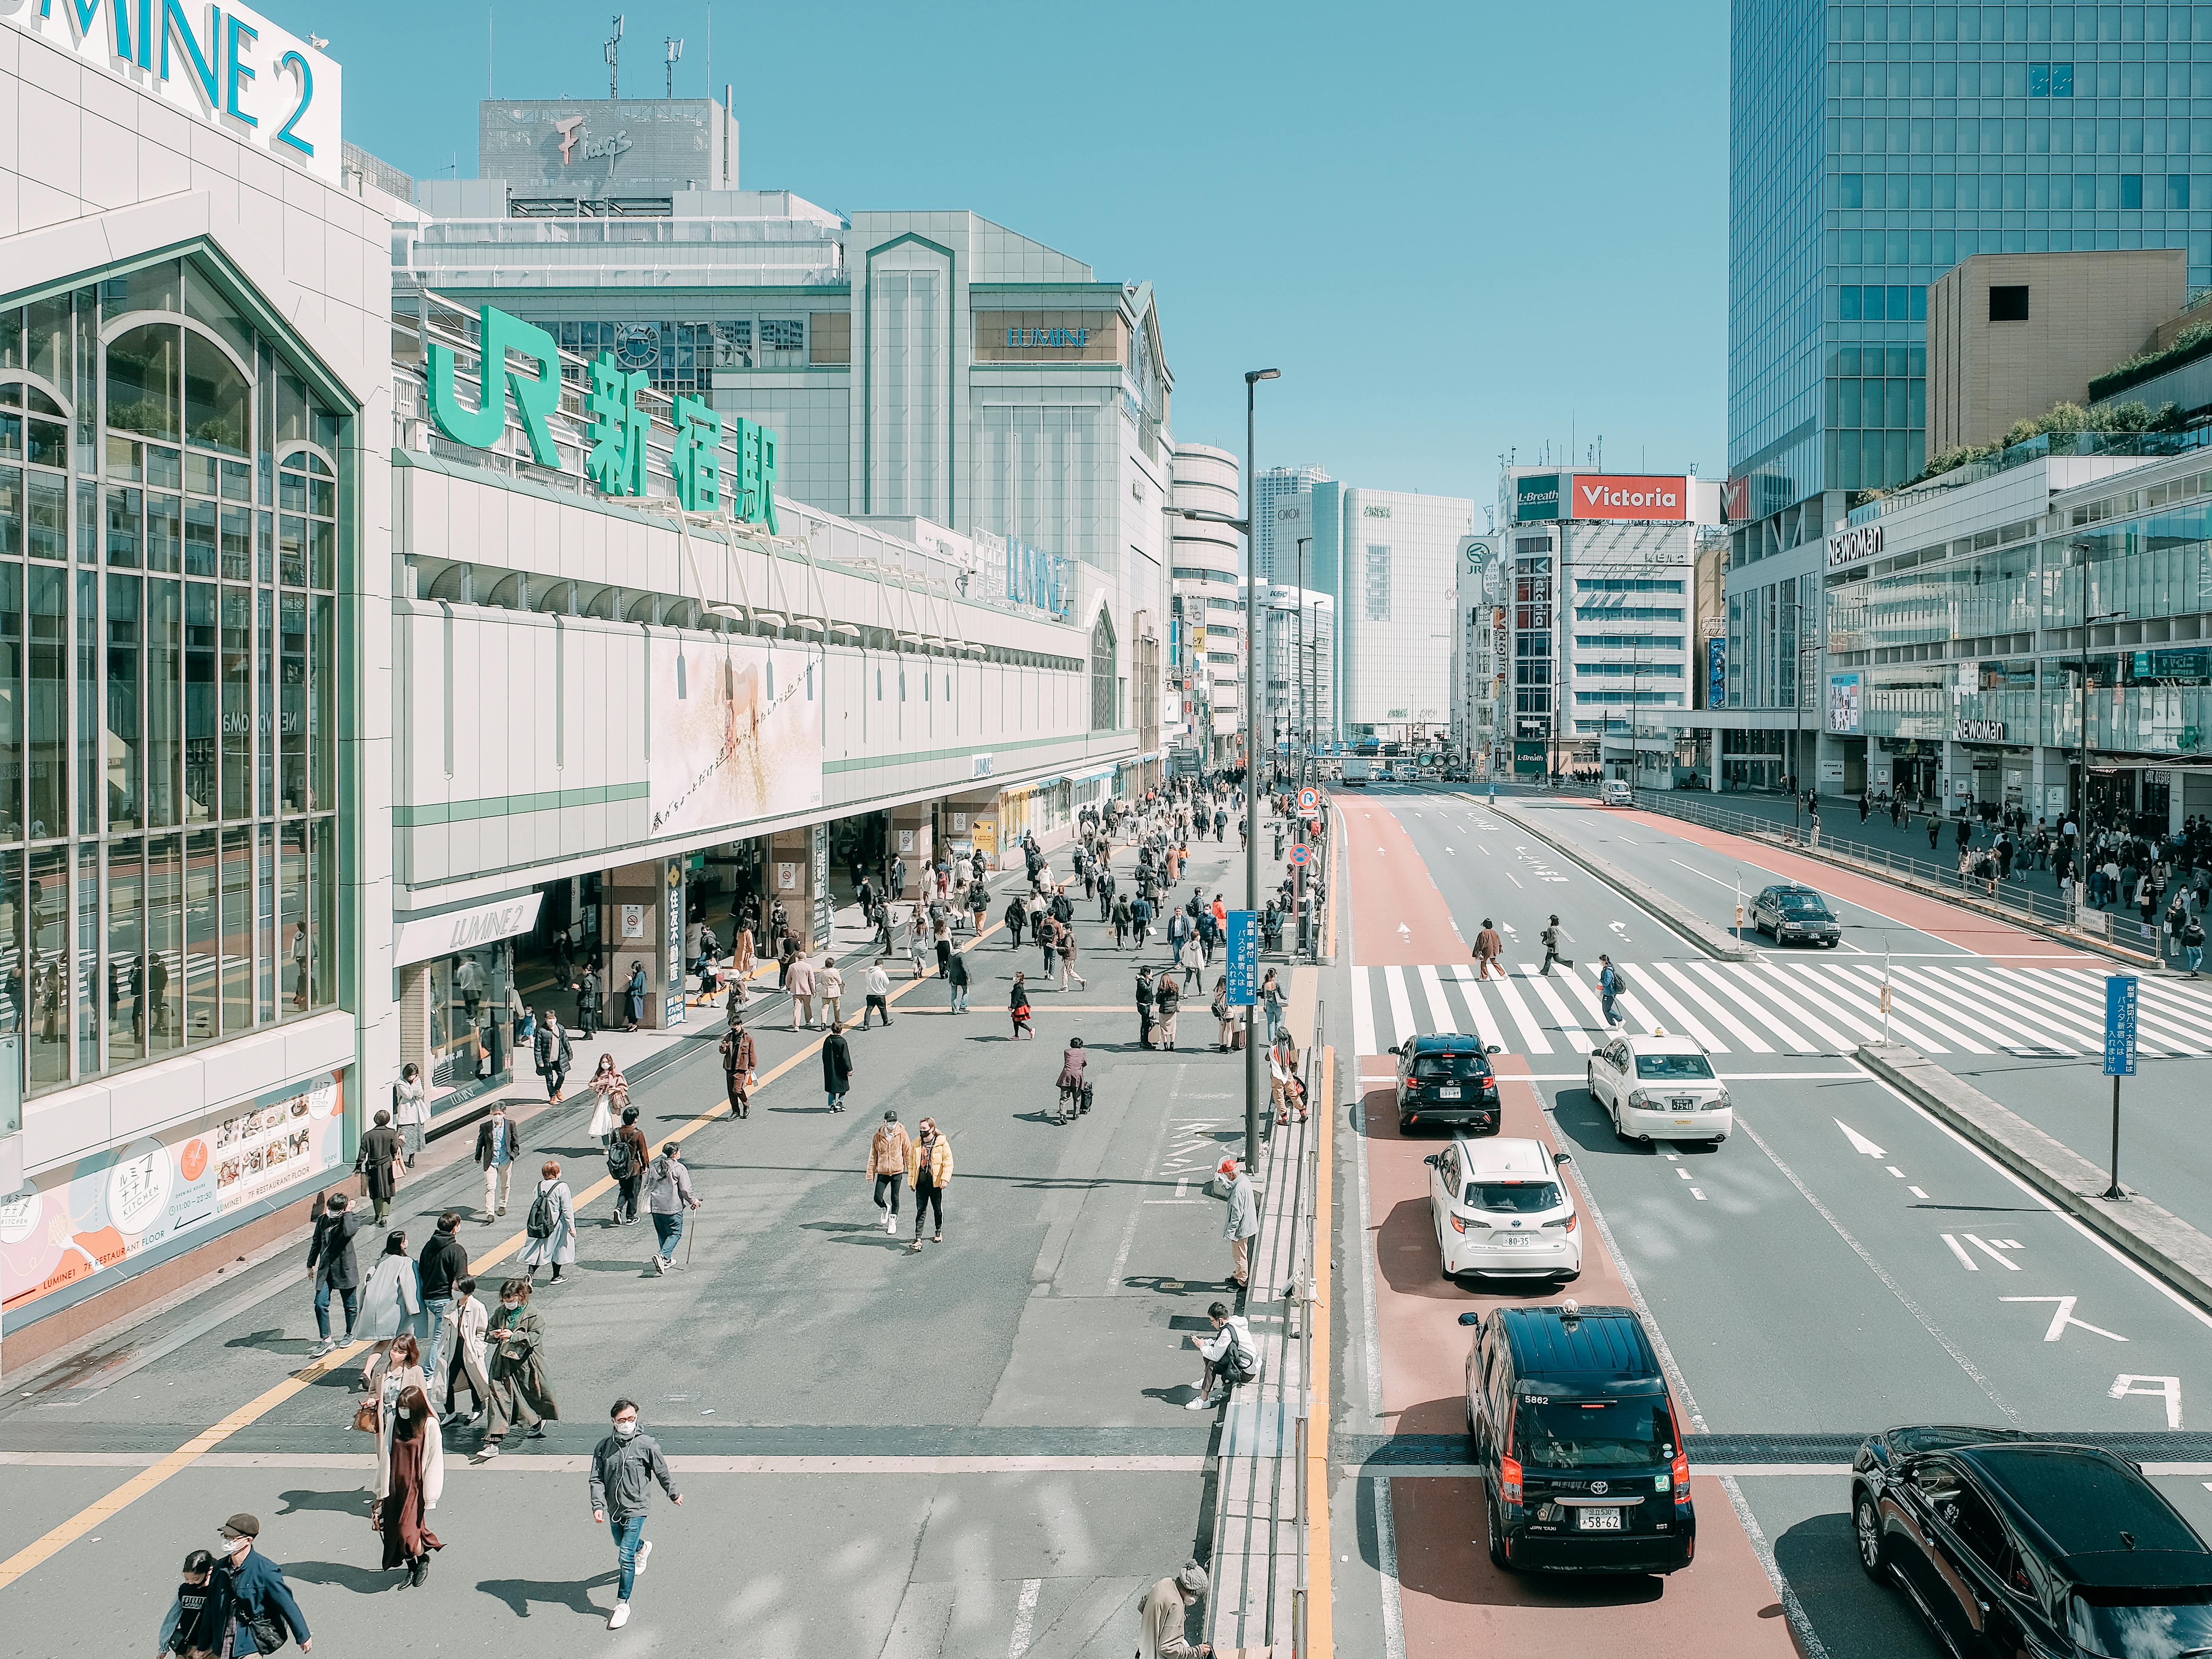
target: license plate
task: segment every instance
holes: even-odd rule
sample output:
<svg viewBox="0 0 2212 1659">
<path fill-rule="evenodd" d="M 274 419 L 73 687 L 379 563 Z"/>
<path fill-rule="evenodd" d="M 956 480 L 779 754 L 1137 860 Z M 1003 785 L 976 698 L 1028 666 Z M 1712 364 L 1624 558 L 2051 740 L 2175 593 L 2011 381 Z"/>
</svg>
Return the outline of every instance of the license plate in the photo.
<svg viewBox="0 0 2212 1659">
<path fill-rule="evenodd" d="M 1669 1106 L 1674 1110 L 1680 1112 L 1693 1111 L 1697 1109 L 1698 1103 L 1694 1097 L 1674 1097 L 1669 1100 Z"/>
<path fill-rule="evenodd" d="M 1495 1237 L 1489 1242 L 1495 1247 L 1508 1248 L 1526 1247 L 1540 1242 L 1533 1237 L 1524 1234 L 1505 1234 Z"/>
<path fill-rule="evenodd" d="M 1457 1085 L 1442 1085 L 1437 1091 L 1437 1098 L 1444 1100 L 1455 1100 L 1462 1097 L 1462 1089 Z"/>
<path fill-rule="evenodd" d="M 1577 1524 L 1578 1531 L 1622 1530 L 1622 1510 L 1618 1507 L 1586 1507 L 1577 1510 Z"/>
</svg>

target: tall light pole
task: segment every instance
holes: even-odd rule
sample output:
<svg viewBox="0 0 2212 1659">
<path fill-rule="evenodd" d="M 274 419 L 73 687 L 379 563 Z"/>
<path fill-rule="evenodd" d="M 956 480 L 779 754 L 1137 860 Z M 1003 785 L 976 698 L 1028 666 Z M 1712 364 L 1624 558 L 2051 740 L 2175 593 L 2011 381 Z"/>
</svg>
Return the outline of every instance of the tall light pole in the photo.
<svg viewBox="0 0 2212 1659">
<path fill-rule="evenodd" d="M 1260 647 L 1255 534 L 1255 411 L 1256 383 L 1281 378 L 1279 369 L 1269 368 L 1245 373 L 1248 408 L 1247 465 L 1244 475 L 1246 512 L 1242 519 L 1204 509 L 1177 508 L 1178 515 L 1188 520 L 1218 524 L 1242 532 L 1246 541 L 1244 630 L 1247 650 L 1243 693 L 1246 907 L 1255 915 L 1259 909 L 1259 856 L 1256 672 Z M 1249 1168 L 1257 1166 L 1260 1146 L 1260 1126 L 1265 1091 L 1259 1043 L 1252 1040 L 1248 1025 L 1245 1071 L 1245 1161 Z"/>
</svg>

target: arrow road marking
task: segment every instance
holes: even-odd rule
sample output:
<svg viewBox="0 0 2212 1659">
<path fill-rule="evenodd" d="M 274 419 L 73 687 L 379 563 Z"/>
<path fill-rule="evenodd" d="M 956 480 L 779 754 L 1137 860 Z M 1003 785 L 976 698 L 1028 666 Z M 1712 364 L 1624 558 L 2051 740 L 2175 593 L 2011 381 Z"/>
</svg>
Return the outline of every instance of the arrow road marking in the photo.
<svg viewBox="0 0 2212 1659">
<path fill-rule="evenodd" d="M 1854 1151 L 1861 1154 L 1879 1158 L 1886 1157 L 1884 1150 L 1838 1119 L 1834 1121 L 1850 1143 Z"/>
<path fill-rule="evenodd" d="M 2117 1342 L 2128 1342 L 2128 1338 L 2072 1317 L 2078 1297 L 2007 1297 L 1999 1298 L 2006 1303 L 2051 1303 L 2057 1306 L 2044 1340 L 2048 1343 L 2059 1342 L 2068 1325 L 2074 1325 Z M 2179 1379 L 2124 1377 L 2122 1382 L 2154 1381 L 2171 1383 L 2172 1390 L 2169 1404 L 2170 1427 L 2179 1427 Z M 2110 1397 L 2121 1399 L 2126 1392 L 2160 1392 L 2156 1390 L 2123 1389 L 2117 1382 Z"/>
</svg>

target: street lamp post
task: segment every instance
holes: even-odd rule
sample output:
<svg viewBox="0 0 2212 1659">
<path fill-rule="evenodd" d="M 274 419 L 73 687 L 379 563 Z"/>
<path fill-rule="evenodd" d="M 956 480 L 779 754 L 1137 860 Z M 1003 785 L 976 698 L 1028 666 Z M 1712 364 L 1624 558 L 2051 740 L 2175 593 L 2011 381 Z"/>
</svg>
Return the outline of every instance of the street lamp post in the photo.
<svg viewBox="0 0 2212 1659">
<path fill-rule="evenodd" d="M 1256 480 L 1254 470 L 1255 386 L 1259 381 L 1281 378 L 1278 368 L 1246 372 L 1248 427 L 1247 462 L 1244 476 L 1246 513 L 1242 519 L 1204 509 L 1177 508 L 1178 515 L 1188 520 L 1218 524 L 1238 531 L 1246 539 L 1244 626 L 1246 653 L 1243 721 L 1244 732 L 1245 787 L 1244 790 L 1246 904 L 1255 918 L 1259 908 L 1259 843 L 1256 671 L 1259 653 L 1255 521 Z M 1260 1148 L 1260 1128 L 1264 1088 L 1259 1043 L 1252 1040 L 1249 1030 L 1245 1049 L 1245 1163 L 1256 1168 Z"/>
</svg>

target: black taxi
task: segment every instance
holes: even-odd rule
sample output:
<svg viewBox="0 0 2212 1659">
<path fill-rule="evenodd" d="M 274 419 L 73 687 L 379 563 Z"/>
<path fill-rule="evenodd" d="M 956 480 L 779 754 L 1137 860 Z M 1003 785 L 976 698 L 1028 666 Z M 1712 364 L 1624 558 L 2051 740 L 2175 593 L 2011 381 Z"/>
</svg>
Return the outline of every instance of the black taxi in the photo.
<svg viewBox="0 0 2212 1659">
<path fill-rule="evenodd" d="M 1477 1036 L 1449 1033 L 1415 1036 L 1389 1051 L 1397 1058 L 1396 1097 L 1401 1130 L 1427 1125 L 1454 1127 L 1473 1136 L 1498 1133 L 1502 1115 L 1498 1085 L 1487 1056 L 1498 1051 L 1495 1044 L 1486 1048 Z"/>
</svg>

